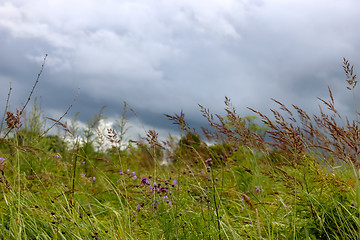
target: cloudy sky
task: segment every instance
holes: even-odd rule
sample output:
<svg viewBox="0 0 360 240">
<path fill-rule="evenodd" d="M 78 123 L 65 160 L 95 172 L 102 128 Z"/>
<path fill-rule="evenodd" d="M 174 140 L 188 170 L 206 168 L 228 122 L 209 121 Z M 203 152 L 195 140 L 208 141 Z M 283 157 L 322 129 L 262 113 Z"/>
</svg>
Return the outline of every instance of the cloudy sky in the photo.
<svg viewBox="0 0 360 240">
<path fill-rule="evenodd" d="M 141 123 L 146 129 L 154 128 L 163 133 L 170 131 L 173 126 L 163 115 L 184 112 L 188 121 L 194 127 L 205 124 L 197 104 L 202 104 L 215 113 L 223 114 L 225 95 L 230 98 L 241 116 L 250 114 L 247 106 L 269 114 L 269 108 L 277 106 L 269 100 L 274 98 L 288 104 L 295 104 L 311 112 L 316 112 L 318 108 L 316 97 L 328 98 L 327 85 L 331 87 L 339 109 L 346 114 L 353 112 L 352 106 L 353 100 L 350 92 L 346 90 L 345 77 L 342 67 L 342 57 L 348 58 L 355 67 L 355 71 L 360 69 L 360 19 L 359 15 L 360 1 L 356 0 L 150 0 L 14 0 L 8 1 L 0 0 L 0 110 L 4 108 L 10 83 L 13 89 L 11 100 L 12 110 L 20 107 L 25 101 L 40 69 L 44 55 L 48 54 L 44 71 L 33 96 L 40 98 L 41 108 L 46 116 L 57 118 L 61 116 L 72 102 L 79 89 L 80 94 L 69 114 L 69 119 L 78 111 L 80 120 L 85 122 L 96 114 L 102 105 L 106 105 L 105 114 L 111 122 L 121 114 L 123 100 L 127 102 L 135 111 L 138 117 L 130 121 L 135 125 Z"/>
</svg>

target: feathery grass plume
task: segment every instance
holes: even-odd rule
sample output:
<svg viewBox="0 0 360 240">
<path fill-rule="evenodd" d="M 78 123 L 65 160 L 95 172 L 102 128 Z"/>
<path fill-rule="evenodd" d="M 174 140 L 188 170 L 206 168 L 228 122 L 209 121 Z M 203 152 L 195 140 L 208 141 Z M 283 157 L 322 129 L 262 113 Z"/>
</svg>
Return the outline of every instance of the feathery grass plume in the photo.
<svg viewBox="0 0 360 240">
<path fill-rule="evenodd" d="M 113 148 L 117 148 L 117 143 L 118 145 L 121 141 L 118 137 L 116 130 L 114 129 L 109 128 L 108 130 L 107 128 L 107 133 L 106 137 L 110 142 L 111 143 Z"/>
<path fill-rule="evenodd" d="M 131 127 L 127 126 L 128 124 L 128 109 L 133 113 L 135 114 L 134 110 L 132 110 L 129 106 L 126 101 L 124 101 L 123 106 L 122 112 L 119 120 L 118 118 L 113 125 L 113 128 L 110 128 L 106 129 L 107 133 L 105 136 L 106 138 L 111 144 L 112 149 L 116 149 L 120 154 L 120 151 L 124 150 L 124 146 L 127 147 L 129 146 L 125 143 L 129 140 L 126 136 L 126 134 Z"/>
<path fill-rule="evenodd" d="M 250 147 L 254 147 L 265 150 L 265 146 L 262 135 L 258 134 L 258 130 L 261 130 L 262 128 L 253 122 L 253 117 L 240 117 L 236 112 L 235 108 L 228 97 L 225 97 L 225 109 L 226 115 L 222 116 L 218 114 L 212 115 L 208 109 L 199 104 L 198 105 L 202 114 L 207 120 L 209 124 L 215 131 L 213 132 L 202 127 L 203 134 L 207 137 L 209 141 L 219 141 L 225 144 L 241 145 Z"/>
<path fill-rule="evenodd" d="M 170 120 L 173 121 L 173 124 L 178 125 L 179 125 L 180 130 L 185 132 L 190 131 L 190 128 L 188 124 L 185 120 L 185 115 L 182 110 L 180 113 L 180 115 L 176 114 L 172 115 L 167 114 L 163 114 Z"/>
<path fill-rule="evenodd" d="M 145 140 L 146 140 L 152 149 L 156 149 L 157 147 L 161 149 L 163 149 L 164 148 L 158 138 L 158 133 L 153 129 L 154 130 L 150 130 L 147 132 Z"/>
<path fill-rule="evenodd" d="M 269 144 L 276 147 L 279 149 L 297 162 L 301 160 L 306 152 L 307 148 L 303 133 L 300 127 L 295 125 L 297 121 L 293 116 L 292 112 L 283 104 L 273 99 L 271 99 L 275 102 L 280 105 L 280 109 L 284 111 L 290 115 L 287 119 L 279 112 L 273 109 L 270 109 L 273 114 L 275 121 L 271 121 L 268 117 L 258 111 L 251 108 L 248 108 L 252 111 L 258 114 L 262 119 L 262 121 L 270 128 L 267 132 L 274 141 Z M 290 120 L 290 122 L 287 121 Z"/>
<path fill-rule="evenodd" d="M 313 115 L 313 121 L 304 110 L 294 105 L 292 106 L 297 112 L 300 121 L 298 122 L 291 111 L 283 104 L 275 100 L 272 100 L 280 105 L 280 109 L 284 111 L 290 116 L 286 118 L 279 112 L 273 109 L 271 111 L 276 121 L 271 121 L 267 116 L 251 108 L 248 108 L 256 113 L 261 117 L 263 122 L 271 129 L 267 132 L 274 142 L 270 144 L 291 155 L 296 157 L 298 160 L 307 155 L 315 149 L 325 150 L 333 156 L 347 163 L 351 162 L 357 166 L 359 165 L 358 158 L 360 151 L 357 146 L 360 144 L 360 133 L 358 125 L 359 122 L 355 120 L 351 122 L 347 120 L 344 126 L 339 125 L 338 121 L 343 119 L 335 107 L 335 102 L 330 87 L 328 88 L 330 100 L 328 101 L 318 98 L 330 111 L 332 115 L 325 114 L 320 105 L 320 116 Z"/>
<path fill-rule="evenodd" d="M 15 114 L 11 112 L 6 112 L 7 116 L 5 120 L 6 123 L 9 130 L 15 129 L 18 132 L 22 125 L 21 120 L 21 111 L 17 109 Z"/>
<path fill-rule="evenodd" d="M 349 61 L 345 58 L 343 58 L 343 68 L 345 72 L 346 76 L 346 80 L 349 85 L 347 88 L 347 89 L 351 90 L 355 88 L 357 84 L 356 74 L 354 74 L 353 67 L 353 65 L 350 65 Z"/>
</svg>

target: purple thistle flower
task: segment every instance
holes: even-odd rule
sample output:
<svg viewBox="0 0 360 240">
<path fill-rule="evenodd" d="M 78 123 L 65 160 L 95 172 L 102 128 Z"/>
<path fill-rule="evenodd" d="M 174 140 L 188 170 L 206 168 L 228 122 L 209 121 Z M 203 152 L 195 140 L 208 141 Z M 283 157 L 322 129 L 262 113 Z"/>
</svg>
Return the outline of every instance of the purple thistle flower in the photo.
<svg viewBox="0 0 360 240">
<path fill-rule="evenodd" d="M 162 187 L 158 188 L 157 192 L 159 193 L 163 192 L 167 192 L 167 188 L 165 187 Z"/>
<path fill-rule="evenodd" d="M 147 177 L 146 179 L 145 177 L 141 179 L 141 183 L 142 185 L 146 185 L 150 183 L 148 182 Z"/>
</svg>

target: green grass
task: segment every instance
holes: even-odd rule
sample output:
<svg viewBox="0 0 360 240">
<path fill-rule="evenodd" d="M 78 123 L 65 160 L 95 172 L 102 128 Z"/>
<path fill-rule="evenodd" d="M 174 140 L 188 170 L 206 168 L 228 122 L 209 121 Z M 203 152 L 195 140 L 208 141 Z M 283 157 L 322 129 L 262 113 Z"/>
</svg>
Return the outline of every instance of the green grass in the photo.
<svg viewBox="0 0 360 240">
<path fill-rule="evenodd" d="M 254 110 L 265 124 L 256 123 L 255 117 L 240 117 L 226 97 L 226 115 L 213 115 L 201 105 L 200 110 L 209 122 L 209 130 L 204 131 L 203 138 L 186 124 L 183 113 L 167 117 L 179 126 L 180 139 L 169 138 L 165 143 L 158 140 L 156 131 L 149 131 L 145 139 L 122 146 L 127 127 L 126 115 L 127 105 L 117 127 L 102 135 L 95 132 L 102 117 L 102 110 L 90 121 L 84 131 L 59 120 L 50 119 L 58 128 L 58 135 L 45 134 L 45 119 L 35 104 L 30 114 L 25 115 L 24 106 L 20 112 L 8 114 L 1 127 L 0 152 L 0 239 L 360 239 L 360 185 L 358 168 L 359 122 L 338 123 L 342 118 L 336 112 L 332 95 L 329 88 L 331 101 L 327 102 L 320 99 L 334 114 L 328 115 L 321 113 L 319 117 L 311 118 L 299 108 L 294 106 L 298 118 L 282 103 L 277 102 L 284 114 L 274 110 L 274 120 Z M 96 143 L 111 143 L 114 147 L 104 150 L 96 147 Z M 167 165 L 159 164 L 167 150 L 171 163 Z M 264 142 L 265 129 L 276 144 Z M 345 71 L 349 63 L 344 61 Z"/>
</svg>

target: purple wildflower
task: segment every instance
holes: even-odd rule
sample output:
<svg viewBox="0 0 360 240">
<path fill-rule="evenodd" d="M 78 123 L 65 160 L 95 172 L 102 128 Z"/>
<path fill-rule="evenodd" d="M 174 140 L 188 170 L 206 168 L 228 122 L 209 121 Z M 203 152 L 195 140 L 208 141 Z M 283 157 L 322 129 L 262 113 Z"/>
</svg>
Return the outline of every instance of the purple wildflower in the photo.
<svg viewBox="0 0 360 240">
<path fill-rule="evenodd" d="M 95 177 L 92 178 L 94 182 L 96 179 L 96 177 Z"/>
<path fill-rule="evenodd" d="M 162 187 L 158 188 L 157 192 L 159 193 L 163 192 L 167 192 L 167 188 L 165 187 Z"/>
<path fill-rule="evenodd" d="M 121 175 L 123 175 L 123 172 L 121 171 L 118 173 Z"/>
<path fill-rule="evenodd" d="M 145 177 L 141 179 L 141 184 L 144 185 L 145 185 L 149 184 L 149 180 L 148 182 L 147 177 L 146 179 Z"/>
<path fill-rule="evenodd" d="M 85 161 L 84 162 L 83 160 L 82 165 L 85 165 Z"/>
<path fill-rule="evenodd" d="M 209 162 L 212 161 L 212 158 L 207 158 L 209 159 L 205 160 L 205 162 Z"/>
<path fill-rule="evenodd" d="M 4 158 L 0 158 L 0 163 L 2 163 L 6 160 Z"/>
<path fill-rule="evenodd" d="M 172 186 L 175 186 L 176 185 L 178 181 L 176 180 L 174 180 L 172 184 Z"/>
</svg>

